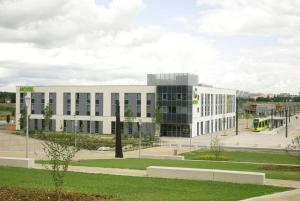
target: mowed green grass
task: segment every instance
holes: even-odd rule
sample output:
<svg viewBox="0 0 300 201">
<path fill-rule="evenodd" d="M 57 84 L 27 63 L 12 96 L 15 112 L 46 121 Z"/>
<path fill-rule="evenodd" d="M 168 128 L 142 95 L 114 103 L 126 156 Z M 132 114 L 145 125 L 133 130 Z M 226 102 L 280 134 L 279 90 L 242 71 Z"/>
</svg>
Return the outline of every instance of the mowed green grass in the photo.
<svg viewBox="0 0 300 201">
<path fill-rule="evenodd" d="M 118 196 L 113 200 L 124 201 L 202 201 L 235 201 L 252 197 L 257 196 L 290 190 L 290 188 L 277 187 L 273 186 L 239 184 L 216 182 L 179 180 L 171 179 L 146 178 L 140 177 L 118 176 L 99 174 L 92 174 L 68 172 L 65 181 L 64 191 L 79 192 L 90 194 L 113 195 Z M 49 189 L 53 189 L 51 177 L 49 173 L 45 170 L 26 169 L 6 167 L 0 167 L 0 186 L 34 188 Z"/>
<path fill-rule="evenodd" d="M 149 166 L 157 166 L 178 167 L 197 168 L 210 169 L 231 170 L 242 171 L 261 172 L 266 173 L 267 178 L 277 179 L 292 180 L 300 180 L 300 172 L 294 171 L 284 171 L 264 170 L 260 168 L 260 165 L 254 164 L 235 163 L 227 162 L 200 161 L 193 161 L 185 160 L 181 161 L 175 160 L 169 160 L 147 159 L 137 159 L 132 158 L 128 159 L 109 159 L 87 160 L 82 160 L 74 162 L 71 162 L 71 165 L 78 166 L 102 167 L 113 168 L 138 169 L 145 170 Z"/>
<path fill-rule="evenodd" d="M 296 157 L 285 152 L 278 152 L 256 151 L 224 151 L 222 156 L 223 156 L 231 161 L 245 162 L 264 163 L 289 164 L 300 164 L 300 160 Z M 211 151 L 209 150 L 199 150 L 195 151 L 189 152 L 182 154 L 185 158 L 185 159 L 189 159 L 193 160 L 198 158 L 202 156 L 213 155 Z"/>
</svg>

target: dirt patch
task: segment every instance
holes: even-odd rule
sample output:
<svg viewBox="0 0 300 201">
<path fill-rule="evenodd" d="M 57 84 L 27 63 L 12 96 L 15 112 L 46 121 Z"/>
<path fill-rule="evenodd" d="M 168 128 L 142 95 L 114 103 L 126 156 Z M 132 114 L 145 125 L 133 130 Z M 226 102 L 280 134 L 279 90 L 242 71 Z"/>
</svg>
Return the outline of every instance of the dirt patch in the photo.
<svg viewBox="0 0 300 201">
<path fill-rule="evenodd" d="M 294 166 L 282 165 L 278 165 L 264 164 L 266 165 L 261 165 L 260 164 L 259 169 L 266 170 L 282 171 L 293 171 L 298 172 L 296 171 L 300 172 L 300 166 Z"/>
<path fill-rule="evenodd" d="M 0 201 L 57 201 L 57 198 L 55 192 L 39 190 L 40 189 L 34 189 L 16 188 L 0 187 Z M 115 196 L 109 195 L 90 195 L 79 193 L 65 193 L 65 191 L 62 195 L 61 201 L 106 201 L 116 197 Z"/>
</svg>

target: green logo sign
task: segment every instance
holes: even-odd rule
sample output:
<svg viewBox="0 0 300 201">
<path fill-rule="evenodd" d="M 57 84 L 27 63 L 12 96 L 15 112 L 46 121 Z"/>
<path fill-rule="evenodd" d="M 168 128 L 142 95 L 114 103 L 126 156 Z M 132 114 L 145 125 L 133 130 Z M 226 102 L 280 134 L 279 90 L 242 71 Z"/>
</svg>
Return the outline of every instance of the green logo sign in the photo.
<svg viewBox="0 0 300 201">
<path fill-rule="evenodd" d="M 31 86 L 20 86 L 20 92 L 33 92 L 34 90 L 35 89 Z"/>
<path fill-rule="evenodd" d="M 197 88 L 194 88 L 193 93 L 193 98 L 192 102 L 194 105 L 198 104 L 199 100 L 198 102 L 198 95 Z"/>
</svg>

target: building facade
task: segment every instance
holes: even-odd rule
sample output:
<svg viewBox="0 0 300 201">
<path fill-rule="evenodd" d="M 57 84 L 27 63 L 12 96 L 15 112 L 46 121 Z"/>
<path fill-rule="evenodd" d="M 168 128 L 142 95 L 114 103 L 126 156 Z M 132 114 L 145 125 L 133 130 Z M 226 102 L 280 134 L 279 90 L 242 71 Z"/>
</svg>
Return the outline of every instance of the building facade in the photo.
<svg viewBox="0 0 300 201">
<path fill-rule="evenodd" d="M 40 130 L 44 128 L 43 112 L 47 104 L 52 112 L 51 130 L 60 131 L 92 133 L 115 134 L 115 123 L 116 101 L 120 102 L 120 118 L 122 123 L 121 128 L 124 133 L 136 133 L 138 130 L 137 122 L 141 121 L 141 131 L 145 134 L 154 134 L 154 129 L 152 119 L 156 108 L 159 108 L 163 118 L 160 135 L 163 136 L 184 137 L 197 136 L 222 130 L 235 127 L 235 115 L 236 93 L 234 90 L 222 89 L 198 85 L 198 76 L 190 74 L 148 74 L 147 79 L 147 85 L 133 85 L 67 86 L 43 86 L 25 87 L 19 86 L 16 90 L 16 118 L 19 119 L 22 111 L 25 107 L 25 96 L 28 95 L 31 99 L 28 110 L 30 113 L 30 130 Z M 131 111 L 133 123 L 129 125 L 124 123 L 126 111 Z M 17 121 L 17 129 L 20 129 L 19 121 Z"/>
</svg>

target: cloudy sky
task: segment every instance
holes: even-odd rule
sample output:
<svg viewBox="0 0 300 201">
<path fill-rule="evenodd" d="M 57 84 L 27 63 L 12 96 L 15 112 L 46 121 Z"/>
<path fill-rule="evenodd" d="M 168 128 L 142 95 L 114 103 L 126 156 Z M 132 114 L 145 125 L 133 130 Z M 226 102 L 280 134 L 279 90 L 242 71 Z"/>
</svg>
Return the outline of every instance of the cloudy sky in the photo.
<svg viewBox="0 0 300 201">
<path fill-rule="evenodd" d="M 299 93 L 300 89 L 300 0 L 294 0 L 140 0 L 0 0 L 0 90 L 14 91 L 16 85 L 95 84 L 146 84 L 146 73 L 186 72 L 198 74 L 201 83 L 211 84 L 215 86 L 257 92 L 282 92 Z"/>
</svg>

